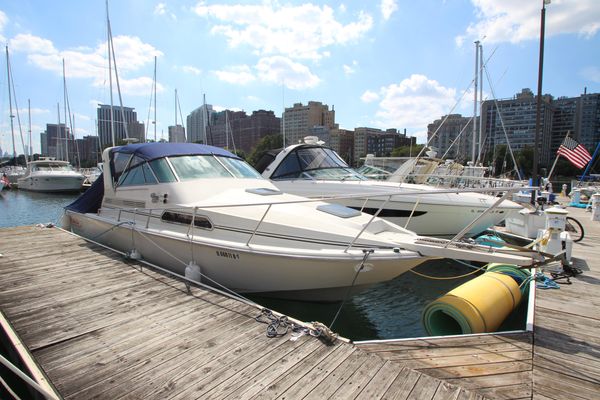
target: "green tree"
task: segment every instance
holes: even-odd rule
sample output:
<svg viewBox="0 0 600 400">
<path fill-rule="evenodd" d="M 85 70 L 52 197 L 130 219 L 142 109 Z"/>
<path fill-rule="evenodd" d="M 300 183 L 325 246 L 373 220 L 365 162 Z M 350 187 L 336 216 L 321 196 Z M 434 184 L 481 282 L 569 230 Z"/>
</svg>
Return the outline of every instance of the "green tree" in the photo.
<svg viewBox="0 0 600 400">
<path fill-rule="evenodd" d="M 415 156 L 422 150 L 425 145 L 423 144 L 417 144 L 413 146 L 404 146 L 398 147 L 393 149 L 391 155 L 393 157 L 404 157 Z"/>
<path fill-rule="evenodd" d="M 249 164 L 255 167 L 261 157 L 265 151 L 283 148 L 283 143 L 282 136 L 279 134 L 275 134 L 271 135 L 268 135 L 262 138 L 253 149 L 248 156 L 247 160 Z"/>
</svg>

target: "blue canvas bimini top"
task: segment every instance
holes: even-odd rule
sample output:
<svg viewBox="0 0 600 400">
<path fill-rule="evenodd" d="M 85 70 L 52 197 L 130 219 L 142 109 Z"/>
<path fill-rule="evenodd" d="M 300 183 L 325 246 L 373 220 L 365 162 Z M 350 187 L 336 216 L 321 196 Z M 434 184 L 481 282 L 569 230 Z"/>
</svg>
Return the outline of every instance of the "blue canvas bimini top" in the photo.
<svg viewBox="0 0 600 400">
<path fill-rule="evenodd" d="M 116 147 L 111 150 L 112 156 L 116 153 L 132 154 L 145 160 L 149 161 L 163 157 L 193 155 L 216 155 L 240 159 L 238 156 L 224 149 L 208 145 L 191 143 L 158 143 L 139 143 Z"/>
</svg>

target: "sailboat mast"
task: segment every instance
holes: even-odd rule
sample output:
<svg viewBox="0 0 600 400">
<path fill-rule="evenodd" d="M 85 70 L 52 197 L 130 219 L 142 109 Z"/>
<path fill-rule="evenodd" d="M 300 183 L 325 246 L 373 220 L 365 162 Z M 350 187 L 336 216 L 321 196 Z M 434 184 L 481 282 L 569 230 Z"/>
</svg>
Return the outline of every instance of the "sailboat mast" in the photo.
<svg viewBox="0 0 600 400">
<path fill-rule="evenodd" d="M 205 94 L 203 94 L 203 143 L 206 144 L 207 144 L 207 134 L 206 130 L 207 120 L 207 116 L 206 103 Z"/>
<path fill-rule="evenodd" d="M 175 89 L 174 92 L 174 97 L 175 115 L 175 127 L 177 127 L 177 89 Z"/>
<path fill-rule="evenodd" d="M 64 57 L 62 61 L 63 71 L 63 100 L 64 104 L 65 122 L 65 141 L 66 157 L 66 161 L 69 162 L 69 155 L 68 136 L 67 129 L 66 131 L 68 118 L 67 117 L 67 107 L 66 100 L 67 102 L 66 83 L 65 62 Z"/>
<path fill-rule="evenodd" d="M 474 105 L 473 118 L 472 141 L 472 154 L 471 159 L 475 165 L 476 159 L 477 125 L 476 121 L 477 115 L 478 78 L 479 60 L 478 62 L 479 54 L 478 49 L 479 45 L 479 41 L 475 41 L 475 67 L 474 90 Z"/>
<path fill-rule="evenodd" d="M 112 147 L 116 146 L 115 130 L 114 123 L 114 107 L 113 103 L 112 80 L 112 61 L 110 41 L 111 39 L 110 28 L 109 13 L 108 4 L 108 0 L 106 0 L 106 7 L 107 29 L 107 49 L 108 53 L 109 75 L 109 80 L 110 102 L 110 123 L 111 131 Z"/>
<path fill-rule="evenodd" d="M 154 94 L 154 122 L 153 120 L 154 128 L 154 140 L 156 143 L 157 139 L 157 120 L 156 116 L 157 112 L 156 101 L 157 103 L 156 94 L 156 89 L 157 83 L 156 85 L 157 73 L 157 57 L 155 54 L 154 59 L 154 78 L 153 82 Z"/>
<path fill-rule="evenodd" d="M 13 156 L 16 160 L 17 155 L 16 150 L 14 132 L 14 128 L 13 119 L 14 117 L 12 109 L 12 105 L 11 82 L 11 78 L 9 58 L 8 46 L 6 46 L 6 50 L 7 72 L 7 84 L 8 88 L 9 108 L 9 114 L 11 130 L 12 142 L 13 152 Z"/>
<path fill-rule="evenodd" d="M 29 157 L 29 161 L 33 161 L 32 141 L 31 117 L 31 115 L 30 98 L 29 100 L 28 98 L 28 123 L 29 143 L 28 149 Z"/>
<path fill-rule="evenodd" d="M 482 163 L 482 152 L 483 136 L 482 138 L 483 132 L 482 120 L 483 104 L 483 52 L 482 45 L 480 42 L 479 46 L 479 110 L 480 114 L 479 123 L 479 136 L 478 155 L 477 160 Z"/>
<path fill-rule="evenodd" d="M 61 143 L 62 136 L 60 128 L 60 107 L 58 101 L 57 103 L 57 120 L 58 118 L 57 128 L 56 155 L 58 159 L 63 159 L 62 153 L 63 152 L 58 150 L 62 150 L 62 141 Z"/>
</svg>

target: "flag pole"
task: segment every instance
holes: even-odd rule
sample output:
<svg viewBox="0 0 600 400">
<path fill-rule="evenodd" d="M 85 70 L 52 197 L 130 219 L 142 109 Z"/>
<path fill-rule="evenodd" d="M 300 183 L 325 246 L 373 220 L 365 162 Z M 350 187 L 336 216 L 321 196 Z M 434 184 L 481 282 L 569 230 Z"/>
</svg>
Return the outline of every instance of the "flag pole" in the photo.
<svg viewBox="0 0 600 400">
<path fill-rule="evenodd" d="M 593 154 L 591 159 L 587 165 L 585 170 L 581 177 L 579 184 L 579 187 L 583 181 L 584 177 L 585 177 L 592 166 L 600 149 L 600 142 L 598 142 L 595 150 Z"/>
<path fill-rule="evenodd" d="M 549 173 L 546 179 L 549 181 L 552 175 L 558 160 L 560 156 L 561 155 L 557 153 L 556 157 Z M 562 140 L 564 144 L 564 140 L 569 136 L 570 132 L 571 131 L 568 131 L 565 137 L 566 138 Z"/>
</svg>

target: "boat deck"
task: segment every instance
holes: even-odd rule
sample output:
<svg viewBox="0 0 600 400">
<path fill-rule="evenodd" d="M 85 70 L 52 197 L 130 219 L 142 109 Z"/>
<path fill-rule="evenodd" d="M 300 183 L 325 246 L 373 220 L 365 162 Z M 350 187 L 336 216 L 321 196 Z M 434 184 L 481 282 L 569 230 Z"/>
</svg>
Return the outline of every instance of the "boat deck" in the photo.
<svg viewBox="0 0 600 400">
<path fill-rule="evenodd" d="M 560 289 L 536 290 L 534 332 L 507 334 L 492 334 L 441 338 L 389 341 L 379 343 L 357 344 L 359 348 L 401 365 L 474 391 L 487 397 L 502 399 L 600 399 L 600 222 L 590 222 L 590 214 L 581 209 L 569 208 L 569 215 L 580 221 L 584 226 L 585 238 L 573 247 L 574 265 L 584 272 L 580 275 L 570 278 L 572 284 L 562 284 L 559 279 Z"/>
<path fill-rule="evenodd" d="M 138 399 L 306 398 L 375 399 L 379 398 L 418 399 L 481 399 L 480 395 L 367 352 L 345 341 L 339 340 L 332 346 L 306 334 L 293 341 L 291 333 L 275 339 L 266 337 L 266 325 L 254 321 L 260 310 L 242 302 L 202 289 L 193 289 L 190 296 L 181 281 L 133 263 L 128 263 L 119 255 L 61 230 L 31 227 L 0 229 L 0 307 L 5 318 L 3 325 L 11 324 L 13 340 L 29 362 L 34 376 L 59 398 L 72 399 Z"/>
</svg>

